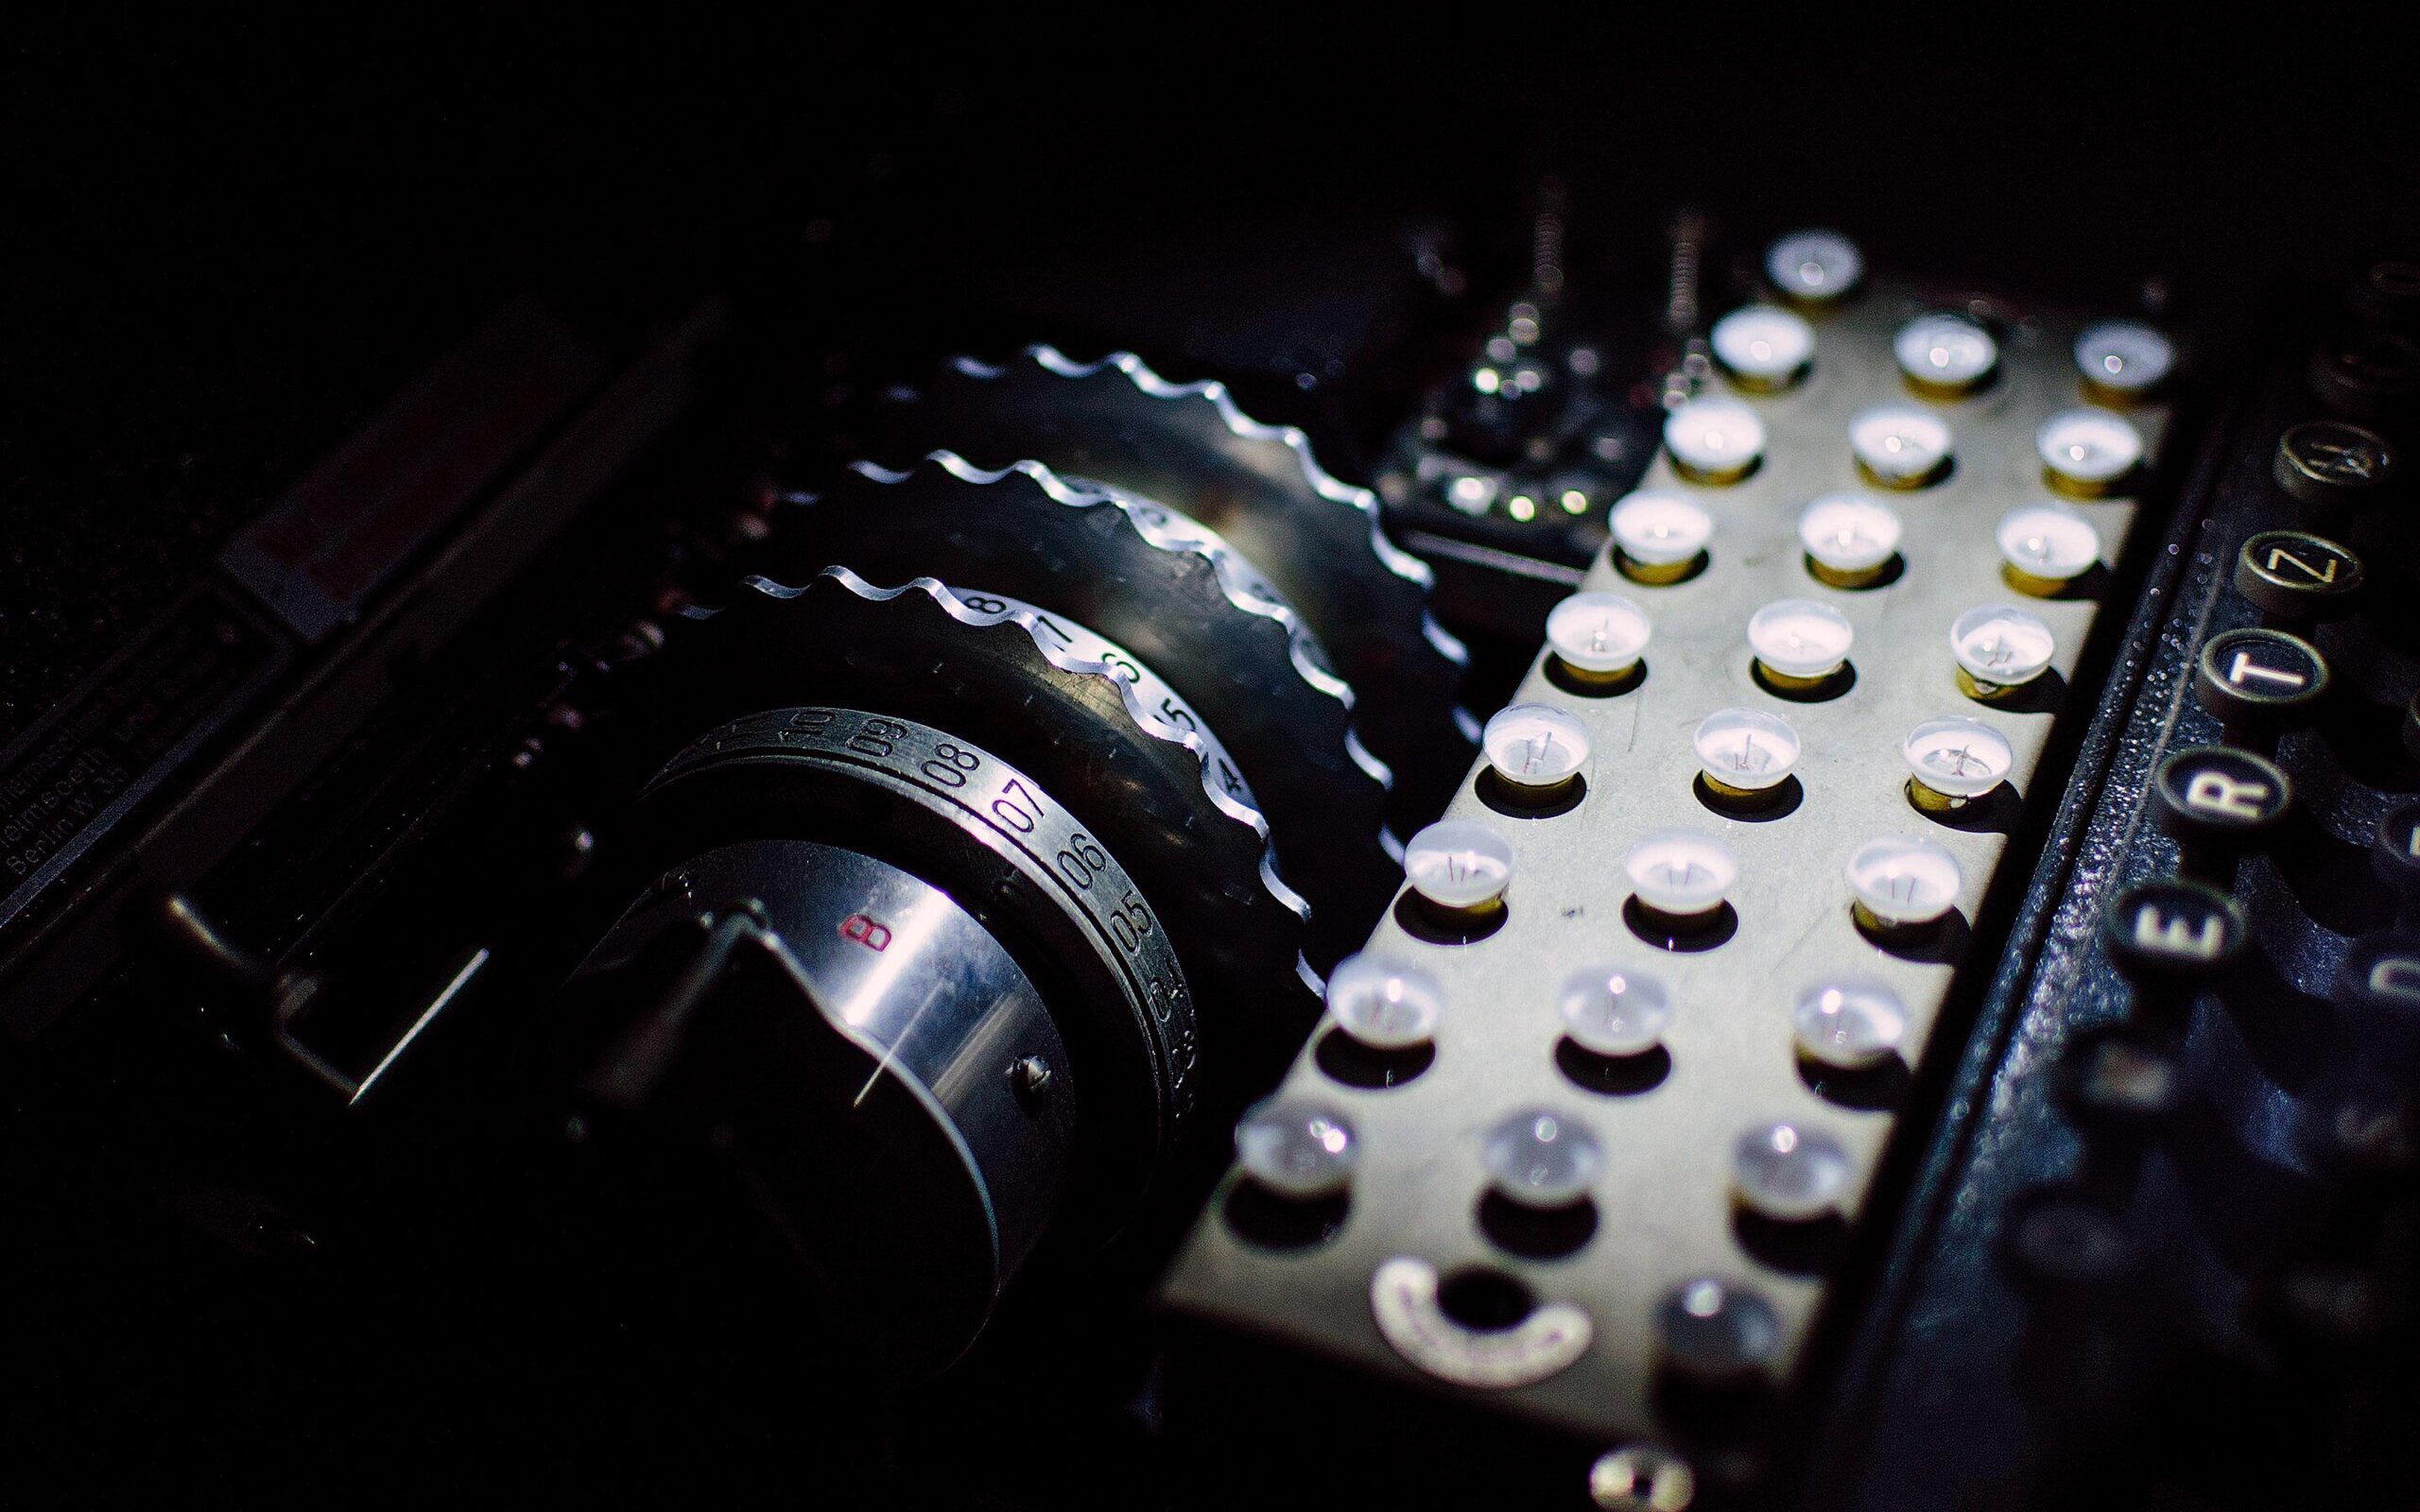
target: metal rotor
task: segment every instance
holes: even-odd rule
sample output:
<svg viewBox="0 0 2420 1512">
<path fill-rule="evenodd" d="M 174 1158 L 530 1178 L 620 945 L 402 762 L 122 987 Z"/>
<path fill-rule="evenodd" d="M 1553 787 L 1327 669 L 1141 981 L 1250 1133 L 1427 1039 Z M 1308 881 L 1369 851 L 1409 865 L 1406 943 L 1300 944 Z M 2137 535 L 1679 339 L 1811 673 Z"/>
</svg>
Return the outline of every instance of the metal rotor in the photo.
<svg viewBox="0 0 2420 1512">
<path fill-rule="evenodd" d="M 1390 815 L 1399 834 L 1434 818 L 1469 769 L 1477 726 L 1456 704 L 1467 652 L 1428 612 L 1430 569 L 1386 540 L 1374 494 L 1337 479 L 1319 465 L 1300 429 L 1260 423 L 1242 412 L 1219 382 L 1169 383 L 1131 352 L 1078 364 L 1049 346 L 1036 346 L 999 367 L 962 357 L 942 366 L 928 394 L 903 417 L 916 445 L 944 445 L 989 466 L 1033 457 L 1068 475 L 1160 502 L 1213 529 L 1276 586 L 1302 615 L 1361 698 L 1356 725 L 1396 779 Z"/>
<path fill-rule="evenodd" d="M 1161 722 L 1116 666 L 1073 656 L 1029 609 L 979 610 L 962 593 L 927 576 L 887 589 L 837 566 L 793 589 L 758 577 L 701 631 L 700 648 L 727 670 L 717 701 L 738 698 L 759 708 L 811 700 L 886 714 L 957 735 L 1030 777 L 1049 800 L 1065 803 L 1123 866 L 1166 930 L 1195 997 L 1215 1005 L 1219 1026 L 1200 1048 L 1204 1075 L 1229 1085 L 1283 1062 L 1318 1012 L 1317 979 L 1303 957 L 1308 908 L 1278 874 L 1266 817 L 1233 796 L 1203 763 L 1201 738 Z M 1190 1031 L 1174 1052 L 1182 1063 L 1194 1054 Z"/>
<path fill-rule="evenodd" d="M 1311 904 L 1307 956 L 1322 971 L 1359 943 L 1393 894 L 1401 873 L 1383 838 L 1386 768 L 1363 748 L 1354 730 L 1352 691 L 1329 670 L 1298 616 L 1261 587 L 1253 568 L 1215 535 L 1145 500 L 1071 486 L 1036 462 L 986 472 L 944 452 L 904 472 L 859 463 L 788 514 L 776 533 L 771 557 L 786 576 L 802 576 L 837 562 L 885 584 L 929 576 L 955 586 L 954 605 L 993 594 L 1064 617 L 1112 642 L 1168 685 L 1233 760 L 1272 834 L 1283 880 Z M 1158 730 L 1182 731 L 1182 721 L 1164 708 L 1144 708 L 1134 715 Z M 1136 681 L 1131 672 L 1104 674 L 1122 683 Z"/>
</svg>

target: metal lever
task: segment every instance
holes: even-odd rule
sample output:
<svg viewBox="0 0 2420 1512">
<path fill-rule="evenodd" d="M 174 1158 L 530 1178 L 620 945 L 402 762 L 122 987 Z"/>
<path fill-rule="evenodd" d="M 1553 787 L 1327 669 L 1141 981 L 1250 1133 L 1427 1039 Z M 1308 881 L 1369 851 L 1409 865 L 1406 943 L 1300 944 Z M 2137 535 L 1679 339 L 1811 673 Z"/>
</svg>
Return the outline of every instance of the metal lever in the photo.
<svg viewBox="0 0 2420 1512">
<path fill-rule="evenodd" d="M 365 1074 L 355 1077 L 335 1064 L 300 1036 L 301 1022 L 328 984 L 323 975 L 308 971 L 283 971 L 268 959 L 233 940 L 184 893 L 169 893 L 147 915 L 153 931 L 173 954 L 228 997 L 265 1017 L 278 1050 L 320 1083 L 356 1106 L 489 962 L 491 951 L 478 947 Z"/>
</svg>

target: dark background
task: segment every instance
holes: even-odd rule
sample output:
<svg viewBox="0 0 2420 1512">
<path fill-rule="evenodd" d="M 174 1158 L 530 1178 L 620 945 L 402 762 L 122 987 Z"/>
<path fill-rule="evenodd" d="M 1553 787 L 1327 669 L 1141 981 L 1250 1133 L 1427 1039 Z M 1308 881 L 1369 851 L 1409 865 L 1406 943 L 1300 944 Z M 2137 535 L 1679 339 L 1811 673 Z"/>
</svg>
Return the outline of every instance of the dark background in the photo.
<svg viewBox="0 0 2420 1512">
<path fill-rule="evenodd" d="M 2221 27 L 2008 10 L 1967 19 L 1702 9 L 1578 24 L 1536 11 L 1443 25 L 1406 9 L 1362 18 L 1183 9 L 1119 26 L 963 25 L 955 11 L 695 24 L 604 22 L 568 10 L 501 21 L 354 15 L 302 32 L 249 21 L 92 22 L 7 43 L 0 248 L 0 743 L 22 730 L 208 564 L 220 544 L 502 299 L 531 290 L 625 351 L 709 294 L 729 295 L 743 341 L 818 371 L 845 348 L 853 383 L 922 374 L 940 352 L 1055 340 L 1080 355 L 1132 345 L 1175 376 L 1228 375 L 1263 414 L 1313 425 L 1332 467 L 1360 478 L 1404 384 L 1389 343 L 1420 334 L 1412 246 L 1435 239 L 1469 275 L 1473 301 L 1441 322 L 1464 325 L 1519 275 L 1528 206 L 1546 174 L 1568 188 L 1573 280 L 1646 297 L 1673 207 L 1700 203 L 1738 245 L 1808 222 L 1841 225 L 1886 264 L 2116 309 L 2159 280 L 2179 322 L 2214 335 L 2257 323 L 2281 278 L 2416 244 L 2410 70 L 2367 16 L 2300 8 Z M 236 1314 L 193 1329 L 176 1383 L 207 1382 L 250 1343 Z M 701 1426 L 660 1419 L 668 1485 L 694 1473 L 675 1450 Z M 161 1349 L 130 1324 L 120 1375 L 153 1369 Z M 355 1341 L 339 1332 L 302 1359 L 345 1371 Z M 57 1403 L 106 1451 L 116 1430 Z M 343 1467 L 343 1439 L 305 1464 Z"/>
<path fill-rule="evenodd" d="M 1892 264 L 1990 277 L 2106 306 L 2160 275 L 2189 316 L 2223 319 L 2281 268 L 2324 266 L 2407 236 L 2412 213 L 2411 83 L 2375 17 L 2293 7 L 2228 26 L 2004 9 L 1951 27 L 1929 14 L 1668 12 L 1582 24 L 1529 10 L 1505 23 L 1184 10 L 1150 22 L 967 25 L 956 13 L 793 11 L 765 22 L 606 22 L 574 12 L 438 22 L 382 12 L 299 29 L 251 20 L 126 20 L 22 34 L 7 44 L 6 338 L 0 341 L 0 740 L 27 725 L 253 511 L 465 323 L 517 288 L 641 323 L 708 291 L 752 291 L 761 307 L 820 311 L 914 372 L 935 344 L 1090 339 L 1194 356 L 1198 369 L 1339 341 L 1403 271 L 1406 228 L 1443 227 L 1469 258 L 1477 288 L 1516 266 L 1521 208 L 1543 172 L 1570 186 L 1574 266 L 1635 277 L 1671 207 L 1698 202 L 1747 235 L 1806 222 L 1841 224 Z"/>
</svg>

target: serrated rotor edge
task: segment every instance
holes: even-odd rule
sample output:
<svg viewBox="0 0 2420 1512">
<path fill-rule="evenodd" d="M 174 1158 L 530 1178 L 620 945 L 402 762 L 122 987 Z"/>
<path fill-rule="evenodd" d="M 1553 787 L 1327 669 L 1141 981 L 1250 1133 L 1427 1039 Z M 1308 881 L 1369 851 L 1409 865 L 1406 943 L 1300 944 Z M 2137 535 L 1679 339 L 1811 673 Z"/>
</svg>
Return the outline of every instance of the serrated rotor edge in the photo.
<svg viewBox="0 0 2420 1512">
<path fill-rule="evenodd" d="M 1309 903 L 1285 883 L 1277 870 L 1271 829 L 1264 816 L 1219 790 L 1211 778 L 1201 737 L 1156 721 L 1134 695 L 1131 684 L 1107 662 L 1083 660 L 1054 647 L 1039 628 L 1036 614 L 1021 609 L 984 613 L 966 605 L 947 584 L 925 575 L 894 588 L 878 588 L 842 565 L 822 568 L 818 576 L 832 579 L 860 599 L 886 603 L 921 591 L 953 619 L 975 629 L 1013 623 L 1023 631 L 1045 661 L 1061 671 L 1103 681 L 1116 690 L 1119 701 L 1137 729 L 1148 737 L 1184 748 L 1193 759 L 1205 795 L 1221 814 L 1252 830 L 1261 842 L 1257 869 L 1265 888 L 1278 903 L 1307 926 L 1311 912 Z M 742 586 L 772 599 L 788 600 L 803 596 L 808 589 L 785 585 L 759 575 L 744 578 Z M 1297 948 L 1297 976 L 1315 993 L 1324 993 L 1323 981 Z"/>
<path fill-rule="evenodd" d="M 1083 379 L 1108 369 L 1119 372 L 1142 393 L 1162 401 L 1199 397 L 1209 401 L 1229 431 L 1244 439 L 1275 442 L 1293 455 L 1305 481 L 1317 496 L 1353 507 L 1366 516 L 1372 553 L 1390 572 L 1426 590 L 1433 589 L 1434 574 L 1426 562 L 1396 546 L 1384 535 L 1380 504 L 1373 490 L 1342 482 L 1318 463 L 1305 434 L 1299 427 L 1274 425 L 1255 420 L 1240 409 L 1223 383 L 1214 379 L 1177 384 L 1161 376 L 1136 353 L 1117 351 L 1091 363 L 1079 363 L 1047 343 L 1027 347 L 1021 353 L 1060 377 Z M 1468 665 L 1468 648 L 1435 620 L 1424 603 L 1422 632 L 1438 653 L 1459 667 Z M 1008 364 L 993 365 L 963 355 L 952 359 L 952 366 L 967 376 L 984 380 L 999 379 L 1009 372 Z"/>
<path fill-rule="evenodd" d="M 1223 595 L 1236 610 L 1276 623 L 1287 635 L 1288 659 L 1299 676 L 1316 692 L 1338 700 L 1347 712 L 1345 746 L 1348 758 L 1385 791 L 1393 790 L 1392 770 L 1363 744 L 1350 718 L 1357 698 L 1351 686 L 1325 665 L 1324 650 L 1313 651 L 1318 641 L 1291 606 L 1247 592 L 1238 579 L 1250 564 L 1208 528 L 1164 504 L 1119 490 L 1080 487 L 1035 459 L 1019 460 L 998 470 L 984 470 L 948 449 L 937 449 L 924 458 L 963 482 L 987 487 L 1015 475 L 1027 477 L 1056 502 L 1080 509 L 1108 506 L 1118 509 L 1134 534 L 1152 549 L 1198 557 L 1209 564 Z M 1146 506 L 1181 516 L 1212 540 L 1186 540 L 1151 527 L 1136 515 L 1137 507 Z M 914 470 L 892 470 L 866 459 L 849 464 L 849 470 L 877 484 L 897 485 L 914 477 Z"/>
</svg>

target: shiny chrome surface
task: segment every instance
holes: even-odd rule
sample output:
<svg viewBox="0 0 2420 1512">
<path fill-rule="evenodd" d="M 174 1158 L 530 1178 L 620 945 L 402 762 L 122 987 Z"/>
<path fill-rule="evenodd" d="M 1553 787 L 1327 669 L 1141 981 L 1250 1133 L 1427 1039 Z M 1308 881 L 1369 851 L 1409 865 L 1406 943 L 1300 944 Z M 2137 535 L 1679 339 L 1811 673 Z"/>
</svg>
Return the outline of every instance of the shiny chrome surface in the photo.
<svg viewBox="0 0 2420 1512">
<path fill-rule="evenodd" d="M 802 840 L 758 840 L 723 848 L 694 859 L 683 868 L 700 895 L 752 896 L 764 903 L 769 926 L 780 936 L 809 999 L 830 1026 L 874 1057 L 878 1074 L 910 1082 L 934 1118 L 944 1124 L 993 1223 L 999 1272 L 1005 1279 L 1030 1250 L 1065 1186 L 1078 1090 L 1062 1038 L 1031 982 L 995 940 L 948 896 L 903 870 L 856 852 Z M 1045 1096 L 1021 1093 L 1014 1068 L 1029 1056 L 1053 1069 Z"/>
</svg>

